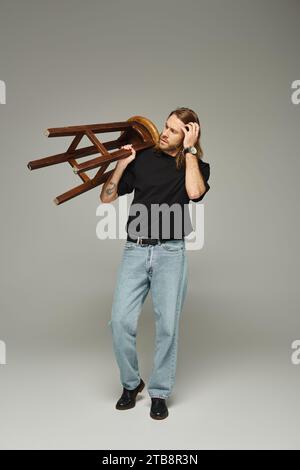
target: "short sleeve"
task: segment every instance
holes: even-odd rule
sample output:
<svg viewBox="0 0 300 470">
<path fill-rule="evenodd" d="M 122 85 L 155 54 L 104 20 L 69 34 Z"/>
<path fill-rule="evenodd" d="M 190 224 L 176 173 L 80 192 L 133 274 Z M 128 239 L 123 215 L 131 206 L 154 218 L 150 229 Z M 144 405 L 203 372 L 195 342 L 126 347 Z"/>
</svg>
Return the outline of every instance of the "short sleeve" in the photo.
<svg viewBox="0 0 300 470">
<path fill-rule="evenodd" d="M 134 165 L 135 159 L 128 164 L 123 173 L 119 181 L 117 190 L 118 196 L 121 196 L 125 194 L 130 193 L 133 191 L 135 178 Z"/>
<path fill-rule="evenodd" d="M 205 183 L 206 189 L 206 191 L 199 197 L 195 199 L 189 199 L 193 202 L 198 202 L 202 200 L 210 188 L 210 185 L 208 184 L 208 180 L 210 176 L 210 164 L 206 162 L 204 162 L 200 159 L 198 160 L 200 172 L 203 177 Z"/>
</svg>

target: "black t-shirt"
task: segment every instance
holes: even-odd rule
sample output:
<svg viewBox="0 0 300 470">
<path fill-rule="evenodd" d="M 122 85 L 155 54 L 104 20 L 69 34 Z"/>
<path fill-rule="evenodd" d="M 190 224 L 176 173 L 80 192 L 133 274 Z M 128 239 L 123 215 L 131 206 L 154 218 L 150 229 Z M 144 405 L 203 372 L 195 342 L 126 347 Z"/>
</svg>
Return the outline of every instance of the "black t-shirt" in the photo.
<svg viewBox="0 0 300 470">
<path fill-rule="evenodd" d="M 193 231 L 188 208 L 189 201 L 200 202 L 210 187 L 207 182 L 210 175 L 210 164 L 198 158 L 199 168 L 205 182 L 206 190 L 204 194 L 196 199 L 190 199 L 185 189 L 185 167 L 176 168 L 176 159 L 162 151 L 155 151 L 153 147 L 136 153 L 135 159 L 128 164 L 119 182 L 117 192 L 119 196 L 130 193 L 134 190 L 134 197 L 129 212 L 126 229 L 128 235 L 135 239 L 139 236 L 149 238 L 172 239 L 182 239 Z"/>
</svg>

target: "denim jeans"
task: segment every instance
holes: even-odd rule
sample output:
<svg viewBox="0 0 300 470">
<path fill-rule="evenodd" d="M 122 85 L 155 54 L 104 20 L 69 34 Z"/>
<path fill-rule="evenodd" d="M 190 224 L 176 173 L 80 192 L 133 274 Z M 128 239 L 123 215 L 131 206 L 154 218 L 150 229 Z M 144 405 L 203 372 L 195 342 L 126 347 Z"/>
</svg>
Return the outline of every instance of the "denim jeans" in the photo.
<svg viewBox="0 0 300 470">
<path fill-rule="evenodd" d="M 129 240 L 125 242 L 122 259 L 118 269 L 116 287 L 114 293 L 110 320 L 108 324 L 111 328 L 113 340 L 113 346 L 120 372 L 120 377 L 123 387 L 132 390 L 140 384 L 140 376 L 136 348 L 136 336 L 138 319 L 144 302 L 150 289 L 155 317 L 155 352 L 152 373 L 147 387 L 150 397 L 169 398 L 174 385 L 177 357 L 177 352 L 179 320 L 187 290 L 188 268 L 185 243 L 185 239 L 178 239 L 152 245 L 139 245 Z"/>
</svg>

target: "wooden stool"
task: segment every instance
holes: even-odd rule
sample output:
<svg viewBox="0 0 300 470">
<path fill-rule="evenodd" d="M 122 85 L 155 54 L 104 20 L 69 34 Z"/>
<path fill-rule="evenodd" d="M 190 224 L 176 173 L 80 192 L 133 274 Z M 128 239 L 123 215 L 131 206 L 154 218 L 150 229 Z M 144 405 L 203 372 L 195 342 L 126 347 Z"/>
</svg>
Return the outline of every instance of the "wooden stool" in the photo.
<svg viewBox="0 0 300 470">
<path fill-rule="evenodd" d="M 105 183 L 114 170 L 105 171 L 111 162 L 127 157 L 131 154 L 131 150 L 121 149 L 119 148 L 127 144 L 132 144 L 136 152 L 153 146 L 159 141 L 159 133 L 155 125 L 147 118 L 140 116 L 134 116 L 123 122 L 119 122 L 62 127 L 58 128 L 50 128 L 45 130 L 44 134 L 49 137 L 74 136 L 73 140 L 65 153 L 54 155 L 36 160 L 30 161 L 26 166 L 31 170 L 66 162 L 70 163 L 74 173 L 80 177 L 83 183 L 58 196 L 54 200 L 55 204 L 59 205 L 95 187 Z M 97 138 L 96 134 L 110 132 L 121 131 L 121 135 L 116 139 L 103 143 Z M 83 136 L 87 136 L 93 145 L 77 149 L 77 147 Z M 80 164 L 77 159 L 91 155 L 100 153 L 100 156 Z M 92 179 L 85 172 L 99 167 L 99 169 Z M 108 152 L 113 149 L 120 149 L 113 152 Z"/>
</svg>

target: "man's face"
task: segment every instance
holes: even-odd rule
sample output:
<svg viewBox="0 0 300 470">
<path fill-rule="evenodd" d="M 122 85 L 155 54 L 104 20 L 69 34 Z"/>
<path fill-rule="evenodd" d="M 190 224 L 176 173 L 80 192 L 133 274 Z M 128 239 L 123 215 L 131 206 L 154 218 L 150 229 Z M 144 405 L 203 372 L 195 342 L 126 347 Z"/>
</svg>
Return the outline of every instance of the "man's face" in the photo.
<svg viewBox="0 0 300 470">
<path fill-rule="evenodd" d="M 162 151 L 173 151 L 178 149 L 182 143 L 184 138 L 184 133 L 181 128 L 184 124 L 177 116 L 173 114 L 168 119 L 165 124 L 162 132 L 160 135 L 159 146 Z"/>
</svg>

